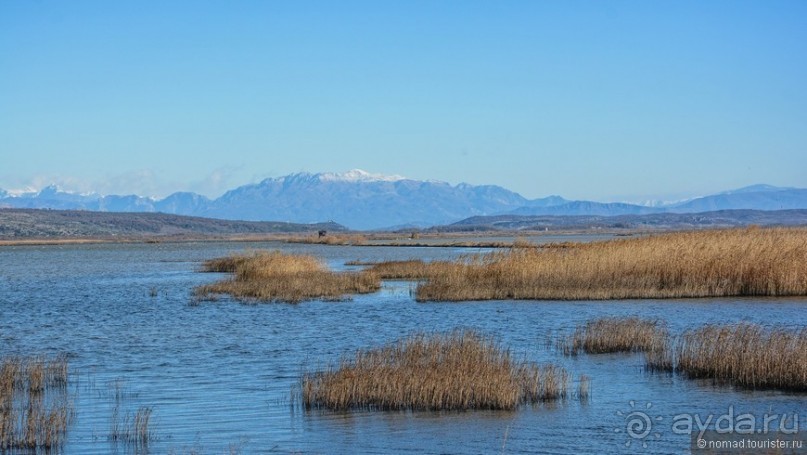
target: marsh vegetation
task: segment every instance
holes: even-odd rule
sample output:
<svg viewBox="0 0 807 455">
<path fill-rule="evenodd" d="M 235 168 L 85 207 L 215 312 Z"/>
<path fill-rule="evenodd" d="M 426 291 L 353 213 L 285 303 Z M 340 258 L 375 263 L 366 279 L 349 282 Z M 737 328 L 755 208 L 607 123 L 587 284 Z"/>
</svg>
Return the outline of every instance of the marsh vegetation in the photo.
<svg viewBox="0 0 807 455">
<path fill-rule="evenodd" d="M 585 300 L 746 296 L 807 296 L 807 228 L 742 229 L 671 233 L 652 236 L 587 243 L 570 243 L 552 244 L 539 248 L 516 246 L 505 251 L 465 256 L 455 260 L 427 262 L 419 259 L 372 263 L 360 272 L 332 272 L 314 256 L 264 252 L 214 259 L 205 263 L 203 270 L 234 273 L 234 278 L 198 288 L 197 297 L 210 298 L 218 294 L 230 294 L 238 298 L 295 302 L 310 299 L 338 299 L 350 294 L 372 292 L 380 288 L 380 279 L 419 280 L 415 299 L 422 301 L 516 300 Z"/>
<path fill-rule="evenodd" d="M 64 442 L 68 428 L 74 418 L 74 413 L 67 386 L 68 376 L 68 365 L 66 357 L 60 356 L 50 360 L 39 357 L 25 358 L 11 357 L 0 360 L 0 451 L 21 449 L 35 451 L 41 449 L 49 450 L 57 448 Z"/>
<path fill-rule="evenodd" d="M 740 229 L 672 233 L 643 237 L 587 243 L 565 244 L 558 248 L 518 248 L 450 261 L 425 262 L 421 261 L 394 261 L 372 265 L 368 270 L 379 273 L 383 279 L 421 279 L 415 297 L 420 301 L 451 301 L 519 299 L 532 300 L 584 300 L 745 296 L 807 296 L 807 228 Z"/>
<path fill-rule="evenodd" d="M 378 290 L 381 284 L 378 276 L 368 272 L 335 272 L 328 270 L 324 263 L 314 256 L 286 254 L 276 251 L 262 251 L 249 254 L 237 255 L 207 261 L 203 266 L 205 271 L 233 273 L 233 277 L 211 284 L 199 287 L 195 291 L 197 298 L 210 299 L 219 294 L 228 294 L 240 299 L 247 299 L 296 303 L 304 300 L 315 299 L 341 299 L 351 294 L 368 293 Z"/>
<path fill-rule="evenodd" d="M 658 321 L 635 317 L 625 318 L 607 317 L 590 321 L 577 327 L 574 333 L 558 341 L 558 346 L 565 355 L 576 355 L 582 352 L 592 354 L 623 352 L 645 352 L 650 351 L 664 343 L 668 336 L 666 327 Z"/>
<path fill-rule="evenodd" d="M 511 354 L 494 340 L 473 331 L 456 331 L 443 334 L 417 334 L 377 349 L 359 350 L 353 355 L 342 359 L 338 366 L 322 371 L 305 373 L 300 382 L 302 402 L 306 409 L 321 408 L 336 410 L 366 409 L 373 410 L 460 410 L 483 409 L 512 410 L 521 404 L 560 400 L 568 396 L 569 374 L 561 367 L 554 365 L 540 365 L 514 359 Z M 585 397 L 588 398 L 588 382 L 585 383 Z"/>
<path fill-rule="evenodd" d="M 675 358 L 675 370 L 690 378 L 707 378 L 745 388 L 756 389 L 775 389 L 802 392 L 807 391 L 807 327 L 795 330 L 782 328 L 767 328 L 756 324 L 744 323 L 727 325 L 709 325 L 685 332 L 676 342 L 668 345 L 675 350 L 669 355 Z"/>
<path fill-rule="evenodd" d="M 678 336 L 670 334 L 661 321 L 635 318 L 600 318 L 578 326 L 572 334 L 558 339 L 557 346 L 565 355 L 575 355 L 579 353 L 596 354 L 620 352 L 643 352 L 645 356 L 645 366 L 650 371 L 674 372 L 691 379 L 710 379 L 718 383 L 750 389 L 772 389 L 802 392 L 807 390 L 807 328 L 795 329 L 762 326 L 758 324 L 744 323 L 705 326 L 688 330 Z"/>
</svg>

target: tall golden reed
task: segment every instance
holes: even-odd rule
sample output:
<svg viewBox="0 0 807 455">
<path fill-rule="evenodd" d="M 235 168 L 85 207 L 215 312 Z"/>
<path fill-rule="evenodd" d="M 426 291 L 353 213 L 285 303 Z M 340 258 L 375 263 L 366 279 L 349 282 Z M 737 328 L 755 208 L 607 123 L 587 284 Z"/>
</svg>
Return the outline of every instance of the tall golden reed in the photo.
<svg viewBox="0 0 807 455">
<path fill-rule="evenodd" d="M 520 404 L 564 399 L 567 395 L 568 374 L 563 368 L 553 365 L 540 366 L 531 363 L 515 361 L 507 350 L 502 349 L 495 341 L 472 331 L 455 331 L 445 334 L 417 334 L 378 349 L 357 351 L 352 357 L 343 359 L 338 367 L 319 372 L 306 372 L 301 379 L 302 404 L 308 409 L 321 408 L 336 410 L 364 409 L 377 410 L 425 410 L 514 409 Z"/>
<path fill-rule="evenodd" d="M 666 328 L 662 323 L 656 320 L 643 319 L 636 317 L 623 318 L 613 317 L 606 317 L 590 321 L 577 327 L 572 335 L 562 338 L 558 342 L 558 346 L 565 355 L 576 355 L 582 352 L 593 354 L 625 352 L 651 351 L 668 337 Z"/>
<path fill-rule="evenodd" d="M 690 378 L 708 378 L 746 388 L 790 390 L 802 392 L 807 391 L 807 327 L 796 330 L 780 328 L 766 328 L 757 324 L 738 323 L 730 325 L 710 325 L 685 332 L 673 347 L 677 363 L 676 370 Z"/>
<path fill-rule="evenodd" d="M 715 297 L 730 296 L 784 296 L 807 295 L 807 228 L 748 228 L 674 233 L 590 243 L 564 248 L 530 249 L 522 248 L 490 254 L 471 261 L 464 259 L 450 264 L 440 263 L 426 267 L 417 266 L 425 281 L 417 288 L 417 300 L 422 301 L 451 301 L 505 299 L 557 299 L 564 300 Z"/>
<path fill-rule="evenodd" d="M 374 292 L 380 288 L 380 280 L 377 275 L 367 272 L 332 272 L 318 259 L 312 256 L 287 254 L 276 251 L 259 251 L 251 254 L 230 256 L 225 258 L 214 259 L 205 263 L 204 270 L 214 272 L 229 272 L 235 274 L 232 278 L 199 287 L 195 290 L 197 297 L 203 299 L 212 298 L 218 294 L 229 294 L 236 298 L 297 303 L 301 301 L 320 298 L 329 299 L 339 299 L 350 294 Z"/>
</svg>

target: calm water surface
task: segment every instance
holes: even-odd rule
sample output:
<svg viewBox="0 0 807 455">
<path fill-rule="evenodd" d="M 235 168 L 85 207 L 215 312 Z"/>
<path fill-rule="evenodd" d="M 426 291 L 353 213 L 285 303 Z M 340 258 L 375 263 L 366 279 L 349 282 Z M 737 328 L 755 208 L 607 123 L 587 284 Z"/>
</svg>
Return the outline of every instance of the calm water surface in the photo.
<svg viewBox="0 0 807 455">
<path fill-rule="evenodd" d="M 225 453 L 232 449 L 245 453 L 688 453 L 690 439 L 671 430 L 673 417 L 680 414 L 714 415 L 752 413 L 761 420 L 765 413 L 798 414 L 800 428 L 807 428 L 807 396 L 772 392 L 747 392 L 671 376 L 646 374 L 639 355 L 581 356 L 567 359 L 547 346 L 547 337 L 570 330 L 577 324 L 606 315 L 635 315 L 666 320 L 674 332 L 703 324 L 744 321 L 800 327 L 807 325 L 807 299 L 749 299 L 649 300 L 602 302 L 527 302 L 417 303 L 410 297 L 410 283 L 390 282 L 377 294 L 357 296 L 350 301 L 244 305 L 228 299 L 191 305 L 194 286 L 220 279 L 223 275 L 198 273 L 201 261 L 246 249 L 271 248 L 316 254 L 340 270 L 348 260 L 450 258 L 480 249 L 347 247 L 269 243 L 207 243 L 0 247 L 0 355 L 70 354 L 76 414 L 63 453 L 125 453 L 130 449 L 109 442 L 114 391 L 122 390 L 121 411 L 132 412 L 140 406 L 152 406 L 155 440 L 148 446 L 149 453 Z M 550 406 L 525 407 L 513 412 L 416 413 L 398 412 L 306 412 L 293 405 L 292 392 L 302 370 L 323 367 L 358 348 L 374 347 L 418 331 L 444 331 L 460 327 L 474 328 L 497 337 L 518 356 L 531 361 L 562 363 L 577 379 L 582 373 L 592 377 L 592 399 L 585 405 L 573 400 Z M 645 439 L 632 439 L 626 435 L 626 413 L 640 409 L 654 419 L 651 433 Z"/>
</svg>

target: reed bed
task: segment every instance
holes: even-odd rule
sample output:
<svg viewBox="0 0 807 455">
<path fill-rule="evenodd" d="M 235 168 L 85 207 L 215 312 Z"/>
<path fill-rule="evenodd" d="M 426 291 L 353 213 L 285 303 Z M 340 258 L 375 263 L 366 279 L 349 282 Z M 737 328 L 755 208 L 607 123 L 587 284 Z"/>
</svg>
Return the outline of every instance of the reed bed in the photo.
<svg viewBox="0 0 807 455">
<path fill-rule="evenodd" d="M 576 355 L 582 352 L 593 354 L 605 353 L 650 351 L 664 342 L 668 336 L 666 327 L 656 320 L 641 319 L 637 317 L 623 318 L 607 317 L 591 321 L 577 327 L 572 335 L 561 338 L 558 342 L 558 346 L 565 355 Z"/>
<path fill-rule="evenodd" d="M 49 450 L 57 448 L 64 442 L 69 425 L 73 419 L 74 413 L 67 392 L 68 367 L 66 357 L 58 357 L 52 360 L 46 360 L 42 358 L 22 358 L 12 357 L 0 360 L 0 451 L 11 450 Z"/>
<path fill-rule="evenodd" d="M 233 273 L 233 277 L 213 284 L 198 287 L 195 292 L 199 299 L 210 299 L 220 294 L 228 294 L 240 299 L 250 299 L 296 303 L 306 300 L 322 298 L 327 299 L 341 299 L 350 294 L 374 292 L 380 288 L 380 278 L 371 272 L 332 272 L 317 258 L 307 255 L 295 255 L 278 252 L 259 251 L 251 254 L 239 255 L 216 259 L 206 262 L 203 267 L 204 271 L 227 272 Z"/>
<path fill-rule="evenodd" d="M 338 367 L 319 372 L 305 373 L 301 380 L 302 403 L 306 409 L 319 408 L 334 410 L 460 410 L 483 409 L 511 410 L 522 404 L 558 400 L 567 398 L 568 374 L 563 368 L 553 365 L 540 366 L 531 363 L 515 361 L 507 350 L 502 349 L 495 341 L 472 331 L 456 331 L 445 334 L 417 334 L 378 349 L 357 351 L 352 357 L 342 359 Z"/>
<path fill-rule="evenodd" d="M 450 267 L 426 268 L 427 279 L 417 287 L 416 297 L 420 301 L 450 301 L 508 299 L 548 299 L 567 300 L 718 297 L 727 296 L 807 296 L 807 228 L 747 228 L 673 233 L 653 236 L 579 244 L 562 248 L 514 248 L 506 252 L 495 252 L 473 261 L 459 260 Z"/>
<path fill-rule="evenodd" d="M 807 391 L 807 327 L 796 330 L 789 330 L 781 328 L 766 328 L 756 324 L 739 323 L 731 325 L 710 325 L 685 332 L 673 346 L 676 360 L 676 371 L 690 378 L 707 378 L 722 382 L 727 382 L 740 387 L 756 389 L 775 389 L 802 392 Z"/>
</svg>

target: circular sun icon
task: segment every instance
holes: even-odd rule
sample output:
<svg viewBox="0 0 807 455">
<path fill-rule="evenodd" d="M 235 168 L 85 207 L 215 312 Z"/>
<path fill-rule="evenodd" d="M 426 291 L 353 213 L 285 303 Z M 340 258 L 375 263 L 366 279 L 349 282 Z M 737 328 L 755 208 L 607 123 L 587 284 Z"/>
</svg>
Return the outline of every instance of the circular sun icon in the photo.
<svg viewBox="0 0 807 455">
<path fill-rule="evenodd" d="M 624 418 L 626 426 L 615 429 L 615 433 L 620 433 L 625 432 L 627 436 L 625 446 L 629 448 L 634 440 L 641 441 L 643 449 L 648 447 L 648 436 L 652 435 L 654 439 L 660 439 L 661 435 L 660 431 L 654 431 L 654 422 L 659 422 L 663 420 L 662 416 L 651 417 L 649 413 L 653 403 L 649 402 L 645 404 L 644 409 L 637 409 L 635 400 L 629 401 L 630 409 L 626 411 L 617 411 L 616 415 Z"/>
</svg>

